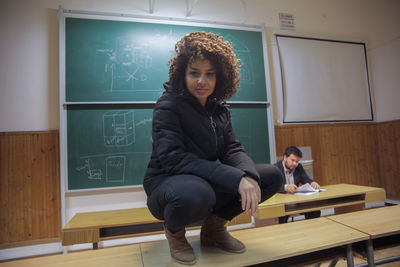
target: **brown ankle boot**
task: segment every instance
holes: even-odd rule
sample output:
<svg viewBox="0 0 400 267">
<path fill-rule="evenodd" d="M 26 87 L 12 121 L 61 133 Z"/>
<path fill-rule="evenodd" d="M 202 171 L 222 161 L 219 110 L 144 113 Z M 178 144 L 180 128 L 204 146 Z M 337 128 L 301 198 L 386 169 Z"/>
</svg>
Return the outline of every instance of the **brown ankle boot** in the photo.
<svg viewBox="0 0 400 267">
<path fill-rule="evenodd" d="M 177 262 L 186 265 L 192 265 L 196 263 L 196 260 L 195 255 L 193 249 L 188 242 L 185 236 L 185 229 L 180 230 L 180 231 L 175 233 L 171 233 L 165 226 L 164 228 L 166 237 L 168 241 L 172 258 Z"/>
<path fill-rule="evenodd" d="M 216 246 L 223 250 L 234 253 L 242 253 L 246 251 L 246 247 L 242 242 L 235 238 L 230 235 L 227 231 L 225 225 L 227 221 L 222 218 L 220 218 L 213 214 L 205 219 L 202 225 L 200 236 L 201 246 Z"/>
</svg>

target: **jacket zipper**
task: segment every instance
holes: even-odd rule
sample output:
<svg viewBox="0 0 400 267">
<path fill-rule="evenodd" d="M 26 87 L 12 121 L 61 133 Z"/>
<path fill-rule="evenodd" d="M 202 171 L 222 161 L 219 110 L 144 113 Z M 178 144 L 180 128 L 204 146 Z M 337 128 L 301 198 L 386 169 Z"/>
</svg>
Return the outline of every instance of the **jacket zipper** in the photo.
<svg viewBox="0 0 400 267">
<path fill-rule="evenodd" d="M 213 119 L 212 116 L 213 115 L 209 115 L 211 125 L 211 129 L 212 128 L 215 140 L 216 151 L 217 149 L 218 151 L 218 144 L 216 130 L 216 124 Z"/>
</svg>

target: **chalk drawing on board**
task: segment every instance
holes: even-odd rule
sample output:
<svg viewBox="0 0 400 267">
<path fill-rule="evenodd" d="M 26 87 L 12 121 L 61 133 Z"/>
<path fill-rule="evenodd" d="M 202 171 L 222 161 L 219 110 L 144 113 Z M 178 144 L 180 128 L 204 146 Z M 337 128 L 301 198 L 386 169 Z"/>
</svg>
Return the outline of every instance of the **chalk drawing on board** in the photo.
<svg viewBox="0 0 400 267">
<path fill-rule="evenodd" d="M 124 183 L 125 181 L 125 167 L 126 157 L 124 156 L 110 156 L 106 158 L 106 181 L 107 183 L 112 182 L 119 182 Z"/>
<path fill-rule="evenodd" d="M 117 111 L 115 112 L 108 112 L 103 115 L 103 129 L 104 143 L 105 147 L 119 147 L 128 146 L 134 143 L 136 135 L 135 132 L 134 115 L 134 111 Z"/>
<path fill-rule="evenodd" d="M 81 171 L 85 169 L 87 169 L 86 172 L 88 176 L 87 178 L 90 180 L 101 180 L 103 175 L 102 170 L 100 169 L 92 169 L 91 166 L 91 162 L 90 158 L 89 158 L 85 160 L 85 165 L 80 167 L 77 167 L 76 169 L 77 171 Z"/>
<path fill-rule="evenodd" d="M 146 91 L 156 91 L 158 90 L 146 89 L 137 89 L 141 87 L 138 85 L 148 80 L 148 74 L 153 65 L 153 59 L 151 53 L 151 47 L 147 44 L 140 44 L 124 38 L 118 38 L 115 42 L 114 48 L 99 48 L 95 51 L 100 54 L 105 54 L 108 59 L 104 66 L 104 73 L 109 81 L 107 92 Z"/>
<path fill-rule="evenodd" d="M 75 168 L 80 173 L 80 177 L 84 179 L 101 181 L 107 184 L 124 184 L 128 183 L 126 175 L 129 164 L 134 164 L 135 155 L 146 154 L 150 155 L 151 152 L 146 149 L 143 151 L 127 151 L 129 145 L 134 145 L 136 141 L 136 135 L 142 131 L 142 136 L 149 128 L 144 126 L 152 123 L 152 117 L 144 117 L 140 118 L 140 113 L 137 113 L 138 121 L 135 121 L 135 110 L 115 110 L 113 111 L 107 111 L 99 115 L 102 120 L 102 126 L 104 143 L 104 147 L 107 148 L 108 153 L 95 153 L 79 157 L 79 164 L 83 164 Z M 151 134 L 149 136 L 145 135 L 145 138 L 149 138 L 149 143 L 152 143 Z M 139 148 L 143 144 L 138 144 Z"/>
<path fill-rule="evenodd" d="M 87 180 L 101 180 L 105 178 L 106 183 L 110 183 L 114 182 L 125 183 L 126 155 L 111 155 L 109 156 L 89 156 L 84 159 L 85 164 L 84 165 L 76 168 L 77 171 L 81 171 L 86 170 Z M 103 172 L 101 168 L 93 168 L 92 165 L 105 166 L 105 177 L 103 177 Z"/>
<path fill-rule="evenodd" d="M 177 35 L 179 34 L 174 34 L 174 30 L 170 29 L 167 34 L 164 34 L 159 31 L 159 32 L 155 34 L 153 39 L 149 39 L 149 43 L 153 46 L 158 46 L 161 44 L 166 47 L 168 47 L 168 51 L 171 55 L 172 57 L 175 52 L 175 45 L 177 41 L 181 39 L 182 36 Z"/>
<path fill-rule="evenodd" d="M 224 39 L 232 43 L 233 45 L 234 50 L 237 56 L 240 60 L 240 65 L 241 83 L 254 84 L 255 82 L 254 73 L 255 71 L 253 66 L 251 54 L 251 50 L 244 44 L 238 40 L 230 34 L 228 34 Z"/>
</svg>

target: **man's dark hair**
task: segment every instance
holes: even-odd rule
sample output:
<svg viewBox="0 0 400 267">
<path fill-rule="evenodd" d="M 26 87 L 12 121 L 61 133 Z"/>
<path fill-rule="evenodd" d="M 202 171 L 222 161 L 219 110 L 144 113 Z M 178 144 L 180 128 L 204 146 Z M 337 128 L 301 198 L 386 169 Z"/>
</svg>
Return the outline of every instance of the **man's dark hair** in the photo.
<svg viewBox="0 0 400 267">
<path fill-rule="evenodd" d="M 301 150 L 294 146 L 290 146 L 286 148 L 284 154 L 287 158 L 288 157 L 292 154 L 294 154 L 296 156 L 301 158 L 302 156 L 302 154 Z"/>
</svg>

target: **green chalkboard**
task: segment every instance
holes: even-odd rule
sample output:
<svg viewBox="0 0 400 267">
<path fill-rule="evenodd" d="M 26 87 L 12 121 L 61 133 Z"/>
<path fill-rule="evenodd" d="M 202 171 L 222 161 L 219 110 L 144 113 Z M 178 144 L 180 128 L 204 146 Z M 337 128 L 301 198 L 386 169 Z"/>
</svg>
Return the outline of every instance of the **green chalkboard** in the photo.
<svg viewBox="0 0 400 267">
<path fill-rule="evenodd" d="M 141 185 L 152 149 L 151 130 L 153 104 L 163 92 L 162 84 L 168 80 L 168 61 L 174 54 L 174 44 L 186 34 L 193 31 L 204 31 L 218 33 L 231 42 L 240 61 L 241 83 L 240 91 L 231 100 L 241 102 L 231 105 L 232 122 L 236 135 L 256 163 L 270 163 L 270 150 L 267 106 L 252 101 L 267 103 L 267 98 L 262 33 L 256 29 L 247 29 L 191 26 L 187 23 L 183 25 L 163 23 L 75 18 L 65 17 L 65 45 L 61 52 L 65 54 L 65 90 L 60 93 L 65 96 L 65 111 L 67 135 L 63 142 L 67 142 L 67 190 L 76 190 Z"/>
<path fill-rule="evenodd" d="M 66 88 L 65 97 L 67 102 L 114 101 L 155 101 L 163 93 L 162 84 L 168 80 L 168 69 L 167 62 L 174 54 L 174 44 L 186 34 L 193 31 L 202 31 L 213 32 L 221 35 L 232 43 L 235 51 L 241 63 L 241 89 L 231 101 L 267 101 L 262 35 L 261 31 L 255 31 L 179 25 L 138 22 L 85 19 L 77 18 L 66 18 L 65 33 Z"/>
<path fill-rule="evenodd" d="M 152 107 L 125 105 L 75 105 L 67 108 L 68 160 L 68 189 L 70 190 L 137 185 L 142 184 L 145 171 L 150 157 L 152 145 L 151 135 Z M 243 105 L 231 107 L 232 123 L 236 136 L 242 143 L 248 153 L 256 163 L 270 163 L 269 150 L 269 134 L 267 124 L 267 111 L 264 105 L 254 106 Z"/>
</svg>

